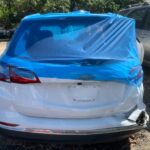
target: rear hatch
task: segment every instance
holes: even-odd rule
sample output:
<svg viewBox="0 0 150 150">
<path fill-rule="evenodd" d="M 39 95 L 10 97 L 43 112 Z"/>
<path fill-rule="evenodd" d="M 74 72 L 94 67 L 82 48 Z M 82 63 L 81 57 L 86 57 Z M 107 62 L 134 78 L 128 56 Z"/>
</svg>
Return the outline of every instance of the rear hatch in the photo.
<svg viewBox="0 0 150 150">
<path fill-rule="evenodd" d="M 31 63 L 29 68 L 24 69 L 21 67 L 17 67 L 9 66 L 11 85 L 8 81 L 9 89 L 5 89 L 11 96 L 13 106 L 15 110 L 22 114 L 29 116 L 39 117 L 56 118 L 83 118 L 106 117 L 117 115 L 115 116 L 121 115 L 125 116 L 127 112 L 132 111 L 130 110 L 135 109 L 138 104 L 139 100 L 142 96 L 140 92 L 138 87 L 121 82 L 115 81 L 96 81 L 95 78 L 90 79 L 93 75 L 89 73 L 87 75 L 83 72 L 86 71 L 82 65 L 82 74 L 74 72 L 75 68 L 71 70 L 63 71 L 66 66 L 61 65 L 61 67 L 57 68 L 50 67 L 49 64 L 41 63 Z M 11 59 L 11 64 L 16 64 L 17 61 L 20 66 L 24 66 L 24 61 L 16 59 Z M 42 74 L 46 72 L 48 76 L 52 75 L 57 76 L 61 76 L 61 78 L 47 77 L 42 77 Z M 77 79 L 65 79 L 67 74 Z M 37 68 L 34 72 L 30 71 L 33 65 L 34 69 Z M 88 66 L 87 70 L 90 71 L 90 67 Z M 95 68 L 94 72 L 96 72 L 97 68 Z M 56 75 L 55 69 L 58 71 Z M 5 79 L 8 80 L 8 78 Z"/>
<path fill-rule="evenodd" d="M 85 118 L 102 117 L 116 115 L 124 115 L 129 111 L 136 107 L 138 98 L 140 94 L 137 86 L 132 85 L 129 81 L 134 82 L 134 79 L 138 80 L 142 75 L 139 61 L 137 52 L 135 39 L 130 39 L 134 36 L 134 31 L 132 32 L 134 23 L 130 19 L 118 17 L 115 15 L 103 15 L 98 17 L 98 15 L 93 16 L 89 15 L 78 17 L 74 16 L 70 17 L 53 17 L 49 19 L 40 19 L 24 20 L 18 30 L 15 34 L 12 41 L 9 46 L 7 51 L 3 58 L 3 61 L 8 64 L 9 76 L 11 83 L 13 104 L 15 109 L 22 114 L 37 117 L 60 118 Z"/>
<path fill-rule="evenodd" d="M 139 90 L 134 87 L 126 86 L 128 85 L 115 82 L 99 82 L 71 81 L 45 80 L 44 78 L 43 83 L 35 84 L 21 85 L 23 84 L 12 84 L 13 96 L 13 104 L 15 109 L 22 114 L 37 117 L 60 118 L 87 118 L 112 116 L 125 114 L 136 107 L 137 103 L 137 99 L 139 98 Z M 15 87 L 15 93 L 14 89 Z"/>
</svg>

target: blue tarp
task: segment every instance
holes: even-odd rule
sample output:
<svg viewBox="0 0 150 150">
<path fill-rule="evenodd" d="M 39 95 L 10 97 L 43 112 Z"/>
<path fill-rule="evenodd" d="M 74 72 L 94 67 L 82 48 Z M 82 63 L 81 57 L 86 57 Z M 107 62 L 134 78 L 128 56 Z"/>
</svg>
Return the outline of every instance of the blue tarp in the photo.
<svg viewBox="0 0 150 150">
<path fill-rule="evenodd" d="M 69 13 L 67 14 L 61 14 L 37 15 L 24 18 L 19 28 L 9 46 L 6 53 L 3 57 L 3 61 L 11 64 L 17 66 L 29 69 L 37 74 L 37 76 L 42 77 L 79 80 L 79 79 L 84 80 L 119 81 L 127 83 L 140 84 L 142 80 L 142 70 L 138 55 L 136 43 L 135 22 L 134 20 L 129 18 L 114 14 L 89 14 L 91 13 L 83 14 L 78 14 Z"/>
</svg>

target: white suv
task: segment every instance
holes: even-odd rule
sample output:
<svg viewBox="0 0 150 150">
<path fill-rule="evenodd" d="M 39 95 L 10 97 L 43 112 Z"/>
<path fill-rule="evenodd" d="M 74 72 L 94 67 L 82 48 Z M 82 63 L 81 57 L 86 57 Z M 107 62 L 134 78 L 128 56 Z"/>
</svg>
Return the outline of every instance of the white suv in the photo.
<svg viewBox="0 0 150 150">
<path fill-rule="evenodd" d="M 47 139 L 51 141 L 67 141 L 78 142 L 84 140 L 87 142 L 101 142 L 107 139 L 108 140 L 120 139 L 128 136 L 138 130 L 145 127 L 146 121 L 145 105 L 143 103 L 143 88 L 142 79 L 143 75 L 140 61 L 138 56 L 134 24 L 134 20 L 114 14 L 92 14 L 88 12 L 80 11 L 82 12 L 47 14 L 37 14 L 25 17 L 22 21 L 13 38 L 0 60 L 0 126 L 1 132 L 13 136 L 40 139 Z M 139 44 L 139 56 L 142 50 Z"/>
</svg>

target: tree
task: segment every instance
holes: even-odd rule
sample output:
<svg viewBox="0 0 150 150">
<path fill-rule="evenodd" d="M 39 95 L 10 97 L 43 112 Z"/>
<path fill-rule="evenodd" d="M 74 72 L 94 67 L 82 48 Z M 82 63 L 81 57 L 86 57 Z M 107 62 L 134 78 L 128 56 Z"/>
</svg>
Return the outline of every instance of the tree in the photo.
<svg viewBox="0 0 150 150">
<path fill-rule="evenodd" d="M 0 14 L 1 12 L 0 17 L 0 23 L 6 26 L 4 27 L 7 28 L 11 27 L 13 21 L 15 20 L 14 15 L 15 10 L 14 9 L 15 4 L 15 0 L 0 0 Z"/>
<path fill-rule="evenodd" d="M 129 5 L 140 3 L 142 3 L 146 1 L 144 0 L 113 0 L 118 6 L 119 4 L 119 9 L 121 9 L 127 7 Z"/>
<path fill-rule="evenodd" d="M 46 3 L 43 11 L 46 12 L 69 12 L 70 10 L 70 0 L 47 0 L 47 3 Z"/>
<path fill-rule="evenodd" d="M 15 14 L 17 22 L 19 22 L 24 16 L 29 15 L 35 13 L 42 13 L 46 3 L 47 3 L 47 0 L 41 0 L 43 1 L 39 0 L 18 0 L 18 4 L 17 2 L 14 7 L 15 7 L 16 12 Z"/>
<path fill-rule="evenodd" d="M 122 8 L 127 7 L 129 5 L 137 3 L 142 3 L 145 1 L 143 0 L 70 0 L 71 2 L 71 10 L 78 9 L 90 10 L 92 12 L 96 12 L 100 13 L 105 12 L 115 12 Z"/>
<path fill-rule="evenodd" d="M 116 12 L 120 9 L 126 7 L 131 4 L 140 3 L 144 2 L 144 0 L 0 0 L 0 24 L 4 26 L 6 28 L 11 28 L 20 22 L 21 18 L 22 18 L 27 15 L 35 13 L 39 13 L 56 12 L 67 12 L 78 9 L 78 10 L 82 9 L 84 10 L 88 10 L 92 12 L 98 13 L 111 12 Z"/>
</svg>

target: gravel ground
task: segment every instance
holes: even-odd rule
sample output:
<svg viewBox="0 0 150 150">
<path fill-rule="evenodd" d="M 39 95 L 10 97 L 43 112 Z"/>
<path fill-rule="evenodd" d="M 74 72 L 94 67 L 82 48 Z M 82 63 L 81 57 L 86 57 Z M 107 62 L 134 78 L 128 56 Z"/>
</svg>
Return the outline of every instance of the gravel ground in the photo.
<svg viewBox="0 0 150 150">
<path fill-rule="evenodd" d="M 19 140 L 6 137 L 0 135 L 0 150 L 150 150 L 150 134 L 148 131 L 148 130 L 143 130 L 133 135 L 129 138 L 118 142 L 109 143 L 101 144 L 96 144 L 78 145 L 62 145 L 37 142 L 35 144 L 35 142 Z M 145 76 L 144 81 L 145 92 L 144 96 L 144 100 L 147 105 L 147 110 L 150 114 L 150 68 L 146 67 L 144 67 Z M 6 42 L 0 42 L 0 52 L 3 50 L 6 44 Z M 150 124 L 149 126 L 149 130 L 150 130 Z"/>
</svg>

